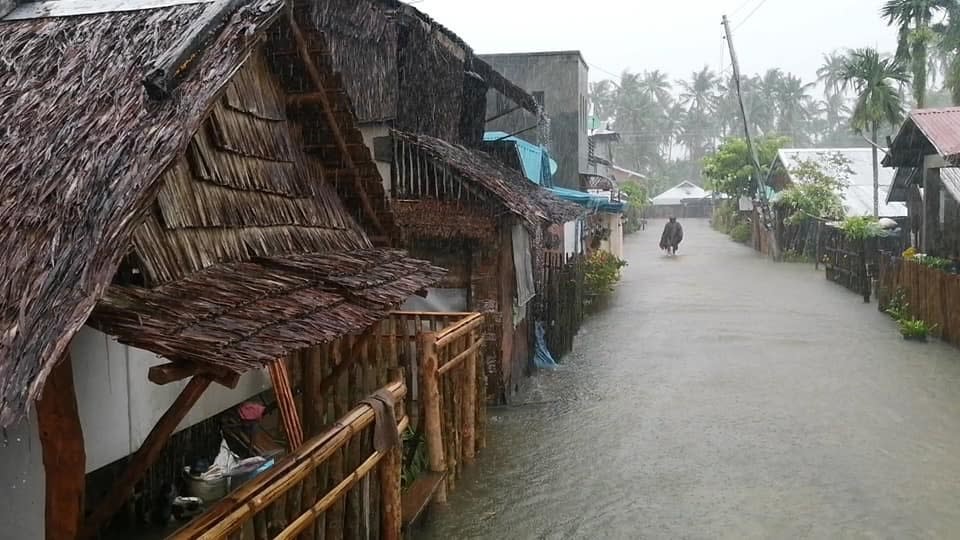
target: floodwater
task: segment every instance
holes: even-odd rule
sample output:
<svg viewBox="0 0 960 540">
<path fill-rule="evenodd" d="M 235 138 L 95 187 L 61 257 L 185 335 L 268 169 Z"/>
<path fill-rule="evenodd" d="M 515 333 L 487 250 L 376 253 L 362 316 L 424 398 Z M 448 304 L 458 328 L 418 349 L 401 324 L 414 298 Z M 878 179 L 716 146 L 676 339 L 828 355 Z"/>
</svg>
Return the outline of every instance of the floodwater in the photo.
<svg viewBox="0 0 960 540">
<path fill-rule="evenodd" d="M 661 223 L 627 238 L 628 269 L 609 307 L 586 321 L 572 353 L 559 370 L 532 377 L 515 406 L 492 409 L 488 447 L 451 495 L 449 507 L 434 514 L 422 538 L 534 539 L 539 538 L 733 538 L 960 538 L 960 351 L 938 342 L 923 344 L 903 342 L 892 321 L 856 295 L 827 281 L 809 265 L 772 263 L 710 229 L 705 222 L 687 221 L 679 257 L 668 260 L 656 249 Z"/>
</svg>

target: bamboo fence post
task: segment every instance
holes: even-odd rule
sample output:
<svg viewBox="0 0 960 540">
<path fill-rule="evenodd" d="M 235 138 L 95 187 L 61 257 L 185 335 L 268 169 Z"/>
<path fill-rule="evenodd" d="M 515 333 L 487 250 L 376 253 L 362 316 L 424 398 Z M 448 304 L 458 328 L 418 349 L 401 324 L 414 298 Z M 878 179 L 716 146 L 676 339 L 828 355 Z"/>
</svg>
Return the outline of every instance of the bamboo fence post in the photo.
<svg viewBox="0 0 960 540">
<path fill-rule="evenodd" d="M 449 491 L 455 489 L 456 464 L 458 460 L 455 445 L 455 438 L 458 427 L 455 422 L 455 406 L 452 389 L 454 380 L 452 376 L 439 376 L 439 382 L 441 398 L 440 403 L 442 427 L 441 435 L 444 446 L 444 455 L 447 468 L 447 487 Z M 450 360 L 451 347 L 447 346 L 439 351 L 439 358 L 444 364 Z"/>
<path fill-rule="evenodd" d="M 402 443 L 390 449 L 384 456 L 379 466 L 380 480 L 381 514 L 380 538 L 384 540 L 400 540 L 402 526 L 401 499 Z M 395 368 L 391 368 L 388 373 L 388 381 L 404 380 L 402 370 Z M 397 408 L 398 412 L 403 410 L 402 406 Z"/>
<path fill-rule="evenodd" d="M 359 356 L 353 362 L 348 370 L 349 384 L 348 388 L 349 402 L 348 407 L 353 407 L 358 401 L 364 397 L 363 386 L 363 372 L 362 363 L 366 363 L 368 335 L 361 335 L 356 338 L 359 342 L 350 350 Z M 344 538 L 351 540 L 361 538 L 361 508 L 359 492 L 355 489 L 349 489 L 345 495 Z M 365 447 L 364 443 L 368 429 L 353 435 L 347 445 L 346 471 L 356 470 L 364 460 Z"/>
<path fill-rule="evenodd" d="M 464 374 L 464 394 L 462 399 L 464 428 L 462 441 L 463 447 L 463 463 L 469 464 L 474 461 L 476 448 L 476 406 L 477 390 L 476 386 L 477 380 L 476 375 L 477 351 L 473 351 L 467 358 L 462 369 Z M 468 336 L 466 345 L 468 350 L 472 350 L 476 339 L 476 330 L 472 330 Z"/>
<path fill-rule="evenodd" d="M 420 361 L 420 398 L 423 404 L 424 416 L 423 420 L 429 467 L 431 472 L 443 474 L 446 470 L 441 423 L 439 382 L 437 373 L 438 367 L 438 359 L 436 345 L 436 334 L 432 332 L 423 332 L 418 335 L 418 345 Z M 445 486 L 442 482 L 436 492 L 435 501 L 439 503 L 446 503 L 447 499 Z"/>
<path fill-rule="evenodd" d="M 326 512 L 328 517 L 326 524 L 325 536 L 326 540 L 339 540 L 343 538 L 344 511 L 344 503 L 342 499 L 337 499 Z M 346 414 L 348 407 L 346 400 L 348 381 L 348 374 L 344 372 L 340 374 L 334 388 L 333 404 L 334 408 L 334 418 L 341 418 Z M 337 485 L 344 479 L 344 466 L 345 452 L 344 448 L 340 448 L 330 460 L 328 484 L 324 491 Z M 350 348 L 349 337 L 343 337 L 332 346 L 334 363 L 338 365 L 342 362 L 348 361 L 342 354 L 344 346 L 349 352 Z"/>
</svg>

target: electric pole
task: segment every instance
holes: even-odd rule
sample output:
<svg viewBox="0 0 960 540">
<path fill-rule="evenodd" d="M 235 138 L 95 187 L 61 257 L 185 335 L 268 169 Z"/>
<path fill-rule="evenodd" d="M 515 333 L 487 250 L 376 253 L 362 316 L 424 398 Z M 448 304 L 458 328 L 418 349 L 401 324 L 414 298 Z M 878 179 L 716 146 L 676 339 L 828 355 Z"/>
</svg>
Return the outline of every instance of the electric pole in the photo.
<svg viewBox="0 0 960 540">
<path fill-rule="evenodd" d="M 763 221 L 763 228 L 770 232 L 770 246 L 774 258 L 778 258 L 778 248 L 773 230 L 773 221 L 758 155 L 752 141 L 749 122 L 742 94 L 740 70 L 738 60 L 734 46 L 728 17 L 723 14 L 722 21 L 729 49 L 733 72 L 734 82 L 743 124 L 746 144 L 753 164 L 754 180 L 757 189 L 761 210 L 761 217 Z"/>
</svg>

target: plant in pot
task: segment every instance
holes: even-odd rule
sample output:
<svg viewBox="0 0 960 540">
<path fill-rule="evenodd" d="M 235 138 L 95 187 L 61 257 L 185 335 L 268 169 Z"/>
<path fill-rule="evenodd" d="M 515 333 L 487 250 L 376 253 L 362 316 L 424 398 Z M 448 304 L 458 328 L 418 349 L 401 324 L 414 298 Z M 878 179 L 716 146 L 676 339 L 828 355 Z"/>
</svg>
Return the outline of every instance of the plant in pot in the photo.
<svg viewBox="0 0 960 540">
<path fill-rule="evenodd" d="M 902 335 L 905 340 L 916 341 L 926 341 L 929 334 L 937 325 L 928 325 L 925 321 L 914 318 L 903 318 L 898 321 L 899 328 Z"/>
</svg>

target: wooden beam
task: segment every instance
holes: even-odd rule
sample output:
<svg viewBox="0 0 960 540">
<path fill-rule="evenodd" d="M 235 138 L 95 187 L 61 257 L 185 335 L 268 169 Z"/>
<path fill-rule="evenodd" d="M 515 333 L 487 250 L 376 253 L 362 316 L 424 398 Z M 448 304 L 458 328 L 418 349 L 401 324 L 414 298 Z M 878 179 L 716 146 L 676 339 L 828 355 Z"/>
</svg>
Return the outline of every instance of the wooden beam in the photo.
<svg viewBox="0 0 960 540">
<path fill-rule="evenodd" d="M 355 363 L 358 358 L 361 347 L 365 342 L 367 336 L 360 336 L 356 343 L 351 348 L 348 354 L 347 358 L 343 358 L 334 368 L 331 373 L 324 378 L 318 388 L 318 396 L 325 394 L 334 386 L 336 385 L 340 377 Z"/>
<path fill-rule="evenodd" d="M 239 373 L 227 370 L 218 370 L 210 366 L 202 366 L 195 364 L 183 362 L 173 362 L 150 367 L 148 371 L 148 380 L 158 385 L 164 385 L 196 376 L 202 375 L 221 385 L 231 389 L 235 389 L 239 381 Z"/>
<path fill-rule="evenodd" d="M 289 24 L 306 71 L 317 91 L 318 102 L 321 106 L 329 128 L 341 152 L 343 160 L 347 168 L 353 170 L 356 189 L 361 201 L 364 211 L 376 229 L 381 233 L 386 233 L 382 224 L 363 186 L 361 177 L 352 156 L 349 151 L 345 136 L 338 123 L 332 103 L 327 95 L 322 76 L 314 63 L 304 35 L 296 21 L 292 6 L 289 12 Z"/>
<path fill-rule="evenodd" d="M 268 368 L 276 397 L 285 431 L 287 435 L 291 453 L 302 446 L 304 440 L 303 429 L 290 383 L 285 359 L 279 358 L 269 364 Z"/>
<path fill-rule="evenodd" d="M 134 453 L 122 474 L 86 521 L 79 538 L 86 539 L 95 537 L 101 526 L 117 512 L 131 495 L 136 484 L 156 461 L 176 428 L 209 386 L 212 380 L 204 376 L 197 376 L 192 378 L 171 406 L 163 415 L 148 435 L 138 450 Z"/>
<path fill-rule="evenodd" d="M 53 369 L 46 383 L 42 397 L 37 402 L 39 431 L 45 474 L 46 493 L 45 498 L 45 534 L 47 539 L 63 539 L 76 537 L 83 522 L 85 482 L 85 452 L 82 428 L 79 417 L 73 379 L 72 365 L 68 352 Z"/>
</svg>

